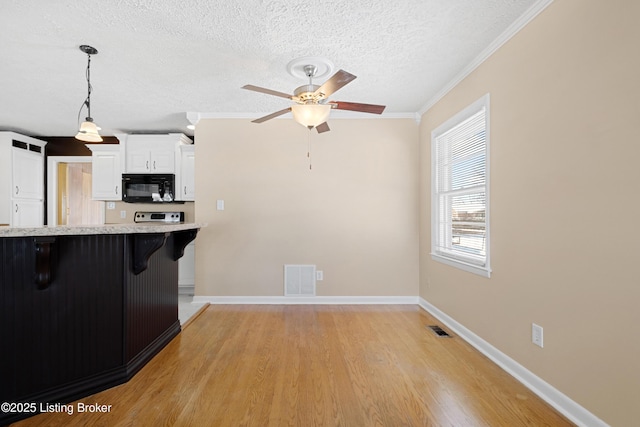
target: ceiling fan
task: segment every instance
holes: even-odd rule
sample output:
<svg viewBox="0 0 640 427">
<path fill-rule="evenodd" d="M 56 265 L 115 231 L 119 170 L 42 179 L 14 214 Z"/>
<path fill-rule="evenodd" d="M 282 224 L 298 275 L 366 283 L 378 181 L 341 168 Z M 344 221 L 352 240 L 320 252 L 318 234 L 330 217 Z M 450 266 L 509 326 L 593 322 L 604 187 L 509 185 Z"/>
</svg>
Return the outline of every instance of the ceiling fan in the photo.
<svg viewBox="0 0 640 427">
<path fill-rule="evenodd" d="M 261 123 L 292 111 L 294 120 L 310 129 L 315 128 L 319 134 L 330 130 L 326 121 L 332 108 L 333 109 L 349 110 L 375 114 L 381 114 L 386 106 L 338 101 L 329 101 L 328 97 L 357 77 L 343 70 L 339 70 L 321 86 L 312 84 L 317 71 L 317 65 L 304 65 L 304 74 L 310 79 L 308 84 L 296 88 L 293 95 L 252 85 L 246 85 L 241 88 L 289 99 L 295 102 L 291 107 L 278 111 L 252 121 L 254 123 Z"/>
</svg>

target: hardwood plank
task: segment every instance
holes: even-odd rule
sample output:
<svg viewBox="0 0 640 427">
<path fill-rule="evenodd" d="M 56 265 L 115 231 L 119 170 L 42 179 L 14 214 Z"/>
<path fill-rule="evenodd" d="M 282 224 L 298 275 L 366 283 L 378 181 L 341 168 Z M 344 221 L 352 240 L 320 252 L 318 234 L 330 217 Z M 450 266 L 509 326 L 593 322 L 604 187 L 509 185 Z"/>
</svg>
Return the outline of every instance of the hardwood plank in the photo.
<svg viewBox="0 0 640 427">
<path fill-rule="evenodd" d="M 108 414 L 74 413 L 47 413 L 19 422 L 14 426 L 119 426 L 152 425 L 271 426 L 488 426 L 507 425 L 566 426 L 573 425 L 509 375 L 459 338 L 439 338 L 425 327 L 438 322 L 417 306 L 209 306 L 160 353 L 127 383 L 78 401 L 113 405 Z"/>
</svg>

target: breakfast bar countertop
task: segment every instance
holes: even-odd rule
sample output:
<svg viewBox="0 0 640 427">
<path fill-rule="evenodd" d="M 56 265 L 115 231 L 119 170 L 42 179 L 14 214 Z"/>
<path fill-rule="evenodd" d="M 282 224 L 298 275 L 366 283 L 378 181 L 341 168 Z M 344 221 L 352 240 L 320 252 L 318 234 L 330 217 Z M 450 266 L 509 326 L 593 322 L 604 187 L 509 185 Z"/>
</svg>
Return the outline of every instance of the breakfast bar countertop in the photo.
<svg viewBox="0 0 640 427">
<path fill-rule="evenodd" d="M 112 234 L 132 234 L 161 233 L 197 229 L 208 226 L 206 223 L 129 223 L 125 224 L 82 225 L 74 226 L 54 226 L 32 227 L 24 228 L 5 226 L 0 226 L 0 237 L 60 236 L 67 235 L 89 235 Z"/>
</svg>

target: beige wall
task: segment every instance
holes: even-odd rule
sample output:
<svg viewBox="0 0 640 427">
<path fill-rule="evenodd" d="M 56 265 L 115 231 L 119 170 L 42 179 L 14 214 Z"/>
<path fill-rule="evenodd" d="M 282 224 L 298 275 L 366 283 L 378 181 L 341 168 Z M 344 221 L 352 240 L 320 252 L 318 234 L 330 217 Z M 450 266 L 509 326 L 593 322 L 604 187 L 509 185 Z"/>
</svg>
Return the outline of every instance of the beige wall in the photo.
<svg viewBox="0 0 640 427">
<path fill-rule="evenodd" d="M 640 311 L 639 228 L 635 223 L 640 204 L 640 118 L 640 56 L 638 48 L 640 37 L 640 3 L 631 1 L 559 0 L 555 2 L 424 115 L 420 129 L 421 151 L 421 228 L 420 295 L 609 424 L 617 426 L 637 425 L 640 415 Z M 459 271 L 429 259 L 430 132 L 439 124 L 486 93 L 491 93 L 491 225 L 492 277 L 488 279 Z M 544 349 L 531 345 L 531 322 L 544 326 Z"/>
<path fill-rule="evenodd" d="M 416 296 L 418 292 L 418 127 L 413 119 L 367 119 L 330 121 L 331 131 L 323 134 L 311 133 L 290 119 L 278 119 L 258 125 L 247 119 L 208 119 L 200 122 L 196 130 L 196 175 L 197 189 L 196 222 L 207 222 L 209 226 L 201 230 L 196 241 L 196 296 L 283 296 L 283 264 L 316 264 L 324 273 L 324 280 L 317 283 L 318 296 Z M 309 135 L 311 137 L 312 171 L 306 156 Z M 225 211 L 216 211 L 216 200 L 225 200 Z"/>
</svg>

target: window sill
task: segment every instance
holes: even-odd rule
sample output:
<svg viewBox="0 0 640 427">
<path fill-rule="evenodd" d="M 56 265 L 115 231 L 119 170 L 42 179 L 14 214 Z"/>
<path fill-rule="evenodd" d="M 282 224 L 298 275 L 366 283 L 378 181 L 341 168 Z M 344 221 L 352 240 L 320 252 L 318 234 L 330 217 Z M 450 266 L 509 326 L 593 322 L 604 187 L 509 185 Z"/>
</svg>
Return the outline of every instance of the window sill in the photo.
<svg viewBox="0 0 640 427">
<path fill-rule="evenodd" d="M 468 263 L 458 260 L 446 257 L 433 253 L 431 253 L 432 260 L 466 271 L 472 273 L 479 275 L 483 277 L 490 278 L 491 270 L 487 267 L 482 267 Z"/>
</svg>

